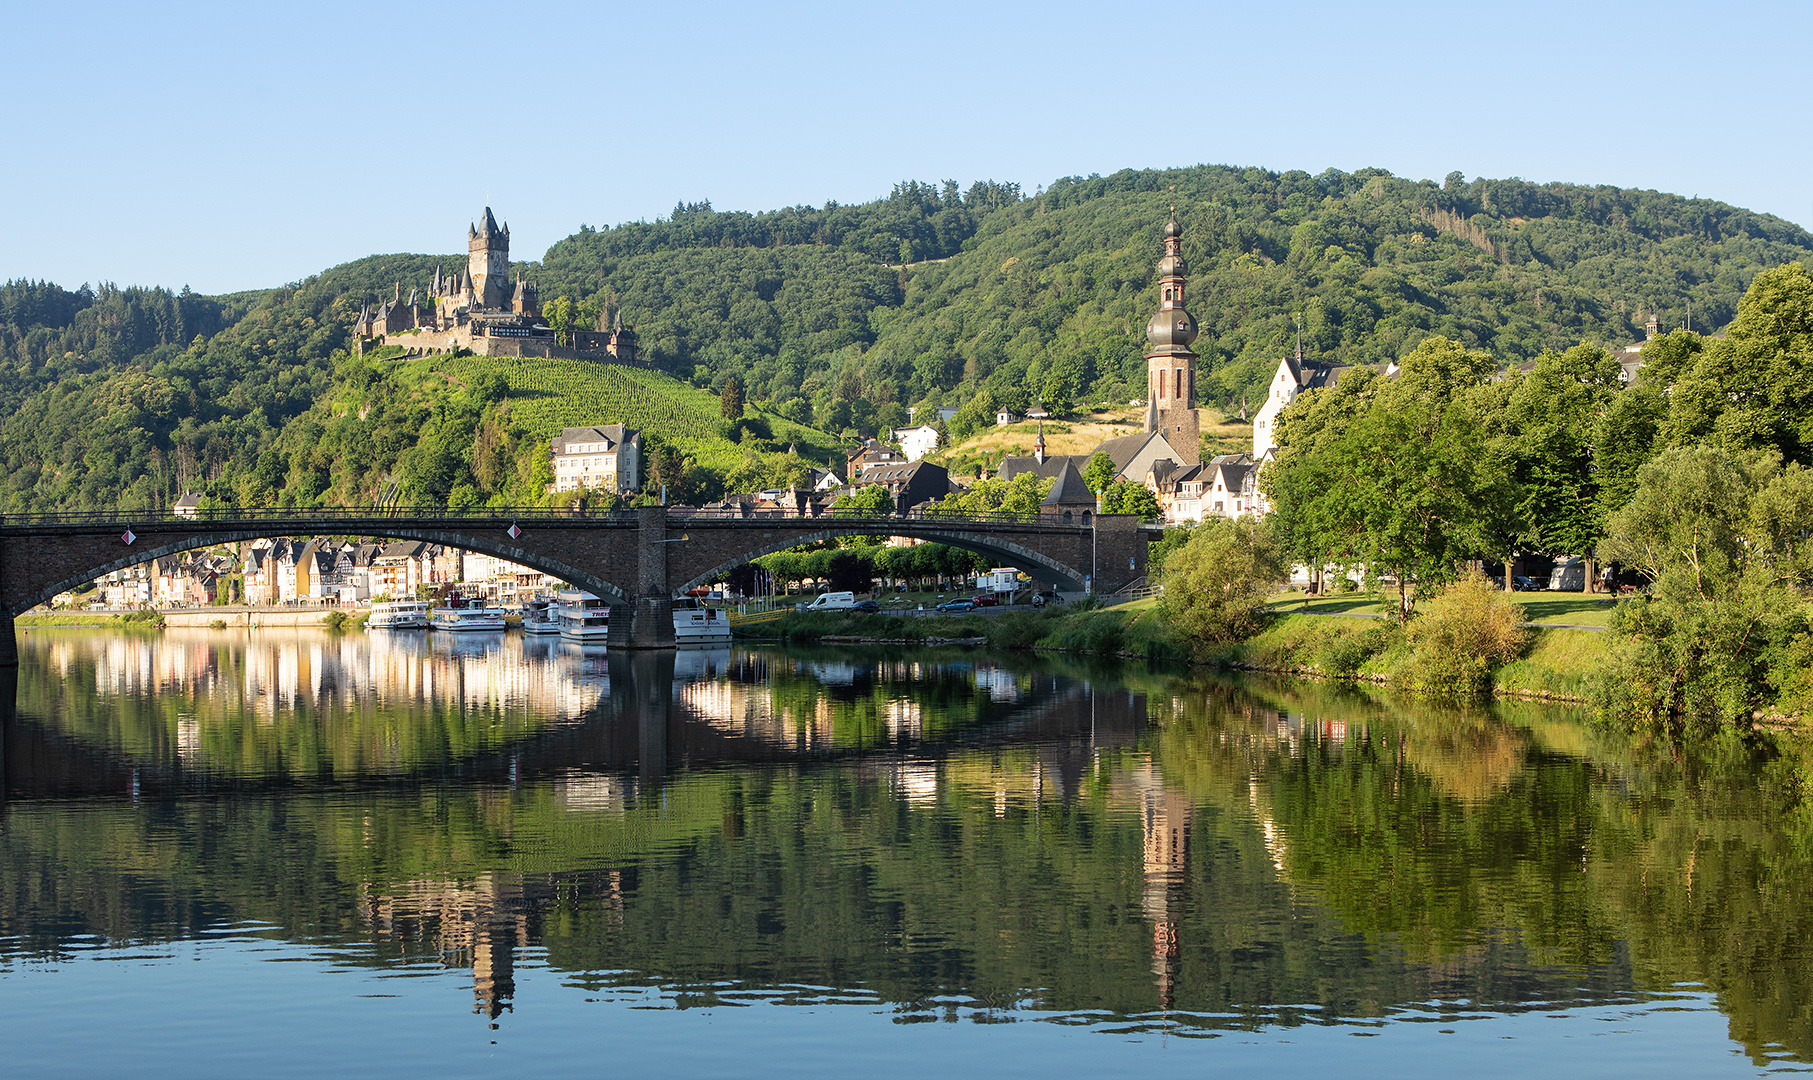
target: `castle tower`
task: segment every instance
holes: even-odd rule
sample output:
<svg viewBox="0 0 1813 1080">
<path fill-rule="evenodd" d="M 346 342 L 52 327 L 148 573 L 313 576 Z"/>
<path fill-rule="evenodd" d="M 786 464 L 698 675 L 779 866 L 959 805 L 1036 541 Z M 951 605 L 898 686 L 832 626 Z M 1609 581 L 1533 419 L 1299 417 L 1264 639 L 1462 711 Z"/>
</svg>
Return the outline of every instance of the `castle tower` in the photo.
<svg viewBox="0 0 1813 1080">
<path fill-rule="evenodd" d="M 511 304 L 511 290 L 509 279 L 509 234 L 507 226 L 499 228 L 490 208 L 486 206 L 482 220 L 477 227 L 469 226 L 469 256 L 468 271 L 472 285 L 474 306 L 483 309 L 505 309 Z"/>
<path fill-rule="evenodd" d="M 1189 347 L 1199 334 L 1195 322 L 1184 308 L 1187 265 L 1180 255 L 1181 229 L 1173 213 L 1163 232 L 1164 254 L 1158 264 L 1161 307 L 1147 324 L 1148 406 L 1145 429 L 1162 433 L 1186 466 L 1200 464 L 1200 431 L 1197 413 L 1194 407 L 1196 354 Z"/>
</svg>

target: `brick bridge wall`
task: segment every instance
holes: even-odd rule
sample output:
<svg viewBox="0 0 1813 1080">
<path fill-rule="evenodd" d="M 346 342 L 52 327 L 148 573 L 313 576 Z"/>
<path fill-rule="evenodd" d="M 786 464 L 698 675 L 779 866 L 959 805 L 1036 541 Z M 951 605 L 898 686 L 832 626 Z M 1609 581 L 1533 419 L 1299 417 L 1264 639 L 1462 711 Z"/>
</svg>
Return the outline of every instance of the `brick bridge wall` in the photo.
<svg viewBox="0 0 1813 1080">
<path fill-rule="evenodd" d="M 629 513 L 599 518 L 426 518 L 382 514 L 307 514 L 207 521 L 166 516 L 137 520 L 0 523 L 0 664 L 15 663 L 12 618 L 62 591 L 115 570 L 180 552 L 262 538 L 327 535 L 425 541 L 496 556 L 540 570 L 611 600 L 629 618 L 612 618 L 612 642 L 624 646 L 671 647 L 671 598 L 757 556 L 810 542 L 849 535 L 910 536 L 982 553 L 1001 565 L 1016 565 L 1043 583 L 1078 590 L 1092 574 L 1098 591 L 1111 592 L 1146 574 L 1147 541 L 1135 518 L 1102 515 L 1096 526 L 874 518 L 705 518 L 648 506 Z"/>
</svg>

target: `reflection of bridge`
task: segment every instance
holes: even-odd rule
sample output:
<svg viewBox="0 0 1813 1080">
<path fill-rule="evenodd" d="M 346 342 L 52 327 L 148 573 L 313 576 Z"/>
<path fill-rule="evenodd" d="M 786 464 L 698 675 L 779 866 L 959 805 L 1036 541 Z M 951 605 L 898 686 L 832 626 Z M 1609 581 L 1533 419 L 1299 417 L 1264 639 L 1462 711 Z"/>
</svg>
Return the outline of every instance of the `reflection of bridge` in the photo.
<svg viewBox="0 0 1813 1080">
<path fill-rule="evenodd" d="M 1146 537 L 1135 517 L 1109 514 L 1081 524 L 1015 514 L 831 514 L 814 518 L 748 518 L 679 508 L 646 507 L 609 515 L 582 516 L 536 508 L 460 511 L 414 508 L 206 512 L 194 518 L 164 512 L 3 516 L 0 525 L 0 664 L 17 664 L 12 618 L 59 593 L 108 572 L 178 552 L 262 538 L 302 535 L 364 536 L 426 541 L 501 557 L 592 591 L 612 601 L 611 645 L 631 648 L 672 648 L 671 599 L 756 557 L 803 544 L 847 536 L 899 536 L 931 541 L 986 555 L 1000 565 L 1014 565 L 1038 581 L 1068 590 L 1116 591 L 1145 575 Z"/>
</svg>

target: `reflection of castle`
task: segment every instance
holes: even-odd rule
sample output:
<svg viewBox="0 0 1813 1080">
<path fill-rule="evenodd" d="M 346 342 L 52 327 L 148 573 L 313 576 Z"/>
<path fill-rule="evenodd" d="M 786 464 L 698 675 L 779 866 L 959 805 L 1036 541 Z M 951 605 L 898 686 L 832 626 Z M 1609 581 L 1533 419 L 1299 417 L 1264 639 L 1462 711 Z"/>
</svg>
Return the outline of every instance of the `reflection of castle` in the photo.
<svg viewBox="0 0 1813 1080">
<path fill-rule="evenodd" d="M 620 314 L 607 332 L 603 313 L 595 330 L 570 330 L 566 343 L 559 340 L 556 330 L 544 324 L 537 286 L 518 276 L 513 286 L 509 279 L 509 229 L 498 225 L 488 206 L 480 223 L 468 227 L 468 268 L 459 276 L 445 277 L 436 267 L 429 305 L 420 304 L 413 288 L 405 303 L 398 283 L 389 302 L 364 307 L 354 327 L 361 350 L 366 344 L 402 346 L 412 355 L 463 350 L 485 356 L 524 356 L 610 360 L 632 364 L 636 359 L 636 334 L 622 326 Z"/>
</svg>

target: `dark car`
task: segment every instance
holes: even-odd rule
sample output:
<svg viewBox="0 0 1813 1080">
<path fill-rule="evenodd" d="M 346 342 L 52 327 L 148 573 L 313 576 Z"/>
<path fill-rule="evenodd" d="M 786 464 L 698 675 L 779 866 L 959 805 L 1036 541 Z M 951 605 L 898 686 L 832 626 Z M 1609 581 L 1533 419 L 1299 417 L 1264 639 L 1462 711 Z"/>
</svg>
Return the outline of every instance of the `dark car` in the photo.
<svg viewBox="0 0 1813 1080">
<path fill-rule="evenodd" d="M 995 606 L 997 603 L 996 597 L 991 594 L 979 594 L 972 598 L 973 606 L 982 607 Z"/>
<path fill-rule="evenodd" d="M 975 605 L 969 598 L 960 598 L 947 601 L 936 606 L 937 611 L 948 613 L 962 613 L 971 611 Z"/>
<path fill-rule="evenodd" d="M 1530 577 L 1518 575 L 1513 577 L 1512 586 L 1514 591 L 1541 591 L 1546 589 L 1546 583 Z"/>
<path fill-rule="evenodd" d="M 1064 604 L 1064 597 L 1053 591 L 1044 591 L 1034 595 L 1030 602 L 1033 607 L 1042 608 L 1048 604 Z"/>
<path fill-rule="evenodd" d="M 854 612 L 865 613 L 876 613 L 880 611 L 880 605 L 877 601 L 870 599 L 855 602 L 850 610 Z"/>
</svg>

